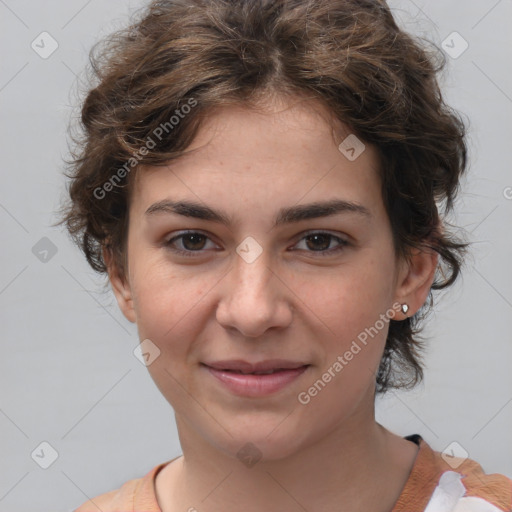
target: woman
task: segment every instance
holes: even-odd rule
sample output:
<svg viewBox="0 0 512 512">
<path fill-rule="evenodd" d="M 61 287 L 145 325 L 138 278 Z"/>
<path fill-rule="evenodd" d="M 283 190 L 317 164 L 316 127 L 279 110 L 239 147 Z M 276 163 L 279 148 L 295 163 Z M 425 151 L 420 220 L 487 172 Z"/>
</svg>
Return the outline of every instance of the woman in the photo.
<svg viewBox="0 0 512 512">
<path fill-rule="evenodd" d="M 81 113 L 85 136 L 70 169 L 70 204 L 63 220 L 95 270 L 106 273 L 125 318 L 137 324 L 143 360 L 156 384 L 175 412 L 183 456 L 156 466 L 149 474 L 82 505 L 77 511 L 154 511 L 369 510 L 380 512 L 506 511 L 512 508 L 512 482 L 503 475 L 486 475 L 475 461 L 447 457 L 433 451 L 418 434 L 400 438 L 375 421 L 374 396 L 393 388 L 411 387 L 422 378 L 418 334 L 434 290 L 449 287 L 459 276 L 466 245 L 445 230 L 442 213 L 449 212 L 466 166 L 464 123 L 444 104 L 435 76 L 441 65 L 432 54 L 398 28 L 385 2 L 373 0 L 181 0 L 153 2 L 134 25 L 112 37 L 95 63 L 98 83 L 88 94 Z"/>
</svg>

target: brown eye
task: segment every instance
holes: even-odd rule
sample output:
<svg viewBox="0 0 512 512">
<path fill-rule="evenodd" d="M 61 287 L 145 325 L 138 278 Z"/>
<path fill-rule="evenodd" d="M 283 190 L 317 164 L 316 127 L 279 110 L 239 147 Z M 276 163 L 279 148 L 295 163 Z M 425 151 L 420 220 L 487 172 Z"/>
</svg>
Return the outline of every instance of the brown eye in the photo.
<svg viewBox="0 0 512 512">
<path fill-rule="evenodd" d="M 328 249 L 331 243 L 332 236 L 324 234 L 314 234 L 306 237 L 305 236 L 307 247 L 315 251 L 318 250 L 324 250 Z"/>
<path fill-rule="evenodd" d="M 210 237 L 198 232 L 185 232 L 178 235 L 165 242 L 165 246 L 170 250 L 180 255 L 189 256 L 195 256 L 194 253 L 198 253 L 198 255 L 204 252 L 205 247 Z M 175 246 L 179 243 L 178 247 Z"/>
<path fill-rule="evenodd" d="M 323 232 L 316 232 L 314 233 L 309 233 L 300 240 L 299 244 L 305 241 L 305 249 L 299 249 L 308 252 L 320 253 L 318 254 L 322 256 L 325 255 L 327 256 L 342 250 L 350 243 L 339 237 L 329 233 Z M 331 247 L 333 241 L 338 245 Z"/>
<path fill-rule="evenodd" d="M 182 235 L 181 240 L 182 238 L 182 243 L 185 249 L 194 251 L 199 250 L 204 248 L 205 242 L 207 237 L 201 234 L 197 233 L 192 233 L 190 234 Z"/>
</svg>

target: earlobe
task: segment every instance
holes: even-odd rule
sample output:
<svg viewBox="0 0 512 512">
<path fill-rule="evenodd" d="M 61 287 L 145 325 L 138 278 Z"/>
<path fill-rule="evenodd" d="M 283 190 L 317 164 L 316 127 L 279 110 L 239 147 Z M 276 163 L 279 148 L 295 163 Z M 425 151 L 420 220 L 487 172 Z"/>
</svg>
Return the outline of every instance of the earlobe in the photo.
<svg viewBox="0 0 512 512">
<path fill-rule="evenodd" d="M 103 249 L 103 257 L 106 264 L 110 283 L 118 304 L 124 316 L 132 323 L 136 323 L 136 318 L 131 288 L 128 279 L 120 273 L 109 248 L 105 247 Z"/>
<path fill-rule="evenodd" d="M 404 265 L 396 291 L 397 300 L 401 303 L 408 305 L 406 313 L 402 312 L 404 319 L 411 316 L 417 312 L 425 302 L 427 298 L 434 280 L 438 262 L 438 253 L 432 250 L 422 249 L 414 249 L 411 253 L 409 260 Z"/>
</svg>

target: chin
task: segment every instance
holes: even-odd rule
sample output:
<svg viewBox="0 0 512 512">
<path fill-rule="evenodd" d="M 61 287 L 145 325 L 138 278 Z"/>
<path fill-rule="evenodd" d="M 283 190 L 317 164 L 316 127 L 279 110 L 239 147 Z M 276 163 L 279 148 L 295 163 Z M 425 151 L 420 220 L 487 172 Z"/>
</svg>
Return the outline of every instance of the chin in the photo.
<svg viewBox="0 0 512 512">
<path fill-rule="evenodd" d="M 248 436 L 228 440 L 228 445 L 224 445 L 220 448 L 231 457 L 237 459 L 249 468 L 259 463 L 272 462 L 283 460 L 297 453 L 300 449 L 300 444 L 288 438 L 269 439 L 264 437 L 260 439 L 256 438 L 250 439 Z"/>
<path fill-rule="evenodd" d="M 288 458 L 307 446 L 313 433 L 295 423 L 287 414 L 274 414 L 265 418 L 261 413 L 253 416 L 252 421 L 244 421 L 240 423 L 233 422 L 228 430 L 232 437 L 226 435 L 216 441 L 217 447 L 227 454 L 244 462 L 245 458 L 266 462 L 282 460 Z"/>
</svg>

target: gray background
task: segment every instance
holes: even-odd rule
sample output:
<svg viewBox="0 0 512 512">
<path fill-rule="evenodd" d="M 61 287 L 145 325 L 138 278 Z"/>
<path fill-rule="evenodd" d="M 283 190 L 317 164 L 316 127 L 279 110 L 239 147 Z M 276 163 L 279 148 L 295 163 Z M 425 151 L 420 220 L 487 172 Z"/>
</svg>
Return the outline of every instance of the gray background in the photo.
<svg viewBox="0 0 512 512">
<path fill-rule="evenodd" d="M 77 80 L 86 65 L 88 50 L 97 39 L 121 26 L 142 2 L 85 0 L 54 1 L 0 0 L 2 63 L 0 72 L 1 156 L 0 221 L 2 228 L 0 299 L 3 356 L 0 361 L 0 511 L 69 511 L 97 494 L 116 488 L 128 479 L 140 477 L 156 465 L 180 454 L 172 410 L 161 396 L 143 366 L 132 354 L 138 340 L 135 327 L 123 318 L 111 293 L 101 294 L 101 282 L 62 230 L 50 227 L 65 189 L 62 160 L 67 154 L 66 127 L 77 101 Z M 512 192 L 510 116 L 512 112 L 511 37 L 512 2 L 508 0 L 404 1 L 392 1 L 399 22 L 409 30 L 440 43 L 456 30 L 470 46 L 457 58 L 448 57 L 449 64 L 442 81 L 447 101 L 470 117 L 471 169 L 453 220 L 467 230 L 474 244 L 463 278 L 455 288 L 439 297 L 427 334 L 430 338 L 425 383 L 410 393 L 393 393 L 377 403 L 377 419 L 400 435 L 419 433 L 439 452 L 454 442 L 487 470 L 512 476 L 512 371 L 512 273 L 510 269 L 512 250 Z M 45 60 L 30 47 L 42 31 L 48 31 L 60 46 Z M 59 455 L 47 470 L 38 465 L 51 462 L 52 449 L 38 446 L 46 440 Z M 462 50 L 461 39 L 447 38 L 452 53 Z"/>
</svg>

